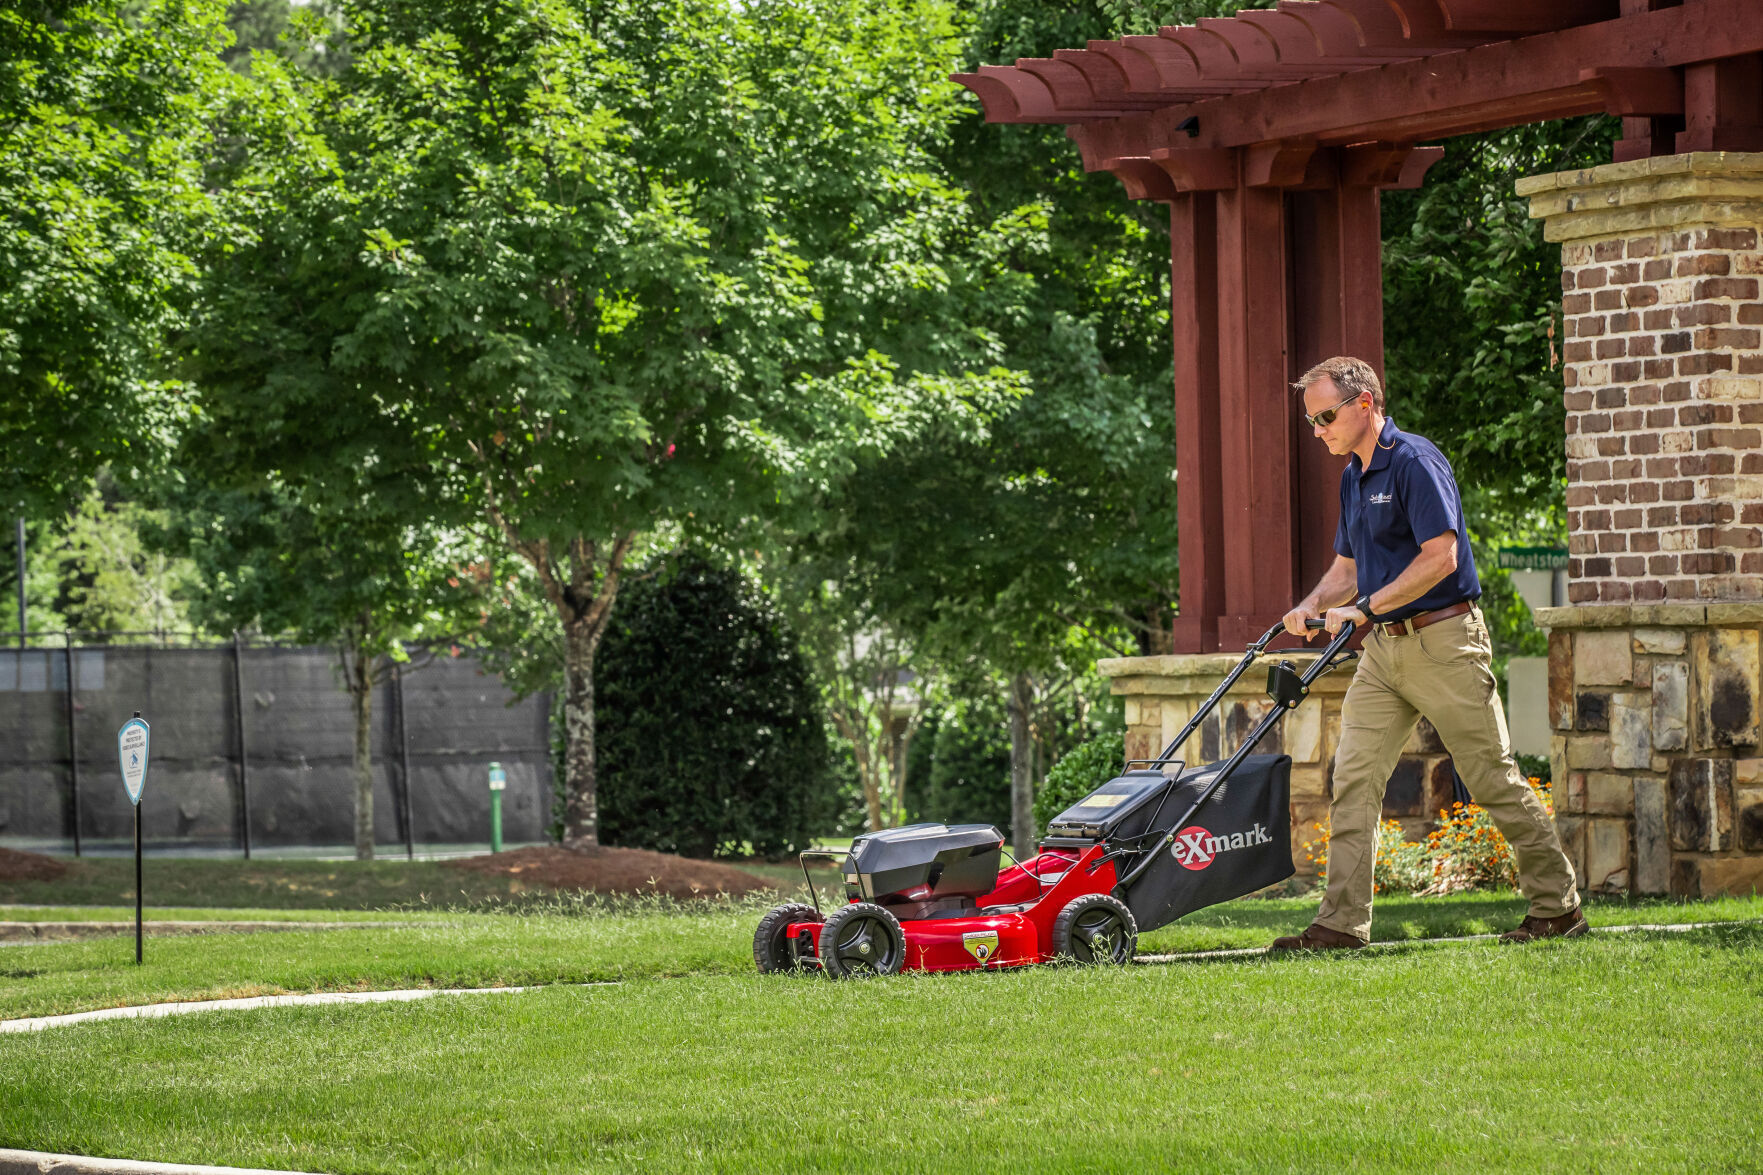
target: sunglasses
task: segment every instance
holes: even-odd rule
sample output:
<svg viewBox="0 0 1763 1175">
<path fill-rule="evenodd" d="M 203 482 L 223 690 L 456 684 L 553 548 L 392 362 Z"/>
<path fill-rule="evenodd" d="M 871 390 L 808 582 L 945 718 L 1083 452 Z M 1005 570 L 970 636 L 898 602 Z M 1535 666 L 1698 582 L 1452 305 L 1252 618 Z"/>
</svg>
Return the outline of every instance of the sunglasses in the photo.
<svg viewBox="0 0 1763 1175">
<path fill-rule="evenodd" d="M 1313 415 L 1306 415 L 1305 418 L 1313 428 L 1327 426 L 1332 424 L 1341 408 L 1359 399 L 1365 393 L 1356 393 L 1345 398 L 1334 405 Z"/>
</svg>

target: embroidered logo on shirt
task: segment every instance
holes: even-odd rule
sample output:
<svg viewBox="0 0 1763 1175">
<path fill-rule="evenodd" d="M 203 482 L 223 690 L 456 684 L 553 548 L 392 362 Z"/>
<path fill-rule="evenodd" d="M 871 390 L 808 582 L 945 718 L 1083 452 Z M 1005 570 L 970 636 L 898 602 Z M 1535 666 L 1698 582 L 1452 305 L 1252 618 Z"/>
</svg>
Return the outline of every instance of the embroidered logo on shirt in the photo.
<svg viewBox="0 0 1763 1175">
<path fill-rule="evenodd" d="M 1393 493 L 1390 492 L 1372 493 L 1368 498 L 1369 504 L 1390 504 L 1393 500 Z"/>
</svg>

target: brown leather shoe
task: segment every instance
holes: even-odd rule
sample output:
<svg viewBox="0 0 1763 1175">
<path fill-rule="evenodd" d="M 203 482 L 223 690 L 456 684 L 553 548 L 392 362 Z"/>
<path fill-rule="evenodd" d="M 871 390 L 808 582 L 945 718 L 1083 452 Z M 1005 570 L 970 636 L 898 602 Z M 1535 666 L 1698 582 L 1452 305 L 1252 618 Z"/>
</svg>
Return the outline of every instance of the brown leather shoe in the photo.
<svg viewBox="0 0 1763 1175">
<path fill-rule="evenodd" d="M 1501 935 L 1500 942 L 1524 943 L 1546 938 L 1561 937 L 1576 937 L 1588 933 L 1590 928 L 1581 909 L 1577 909 L 1553 919 L 1527 915 L 1518 927 Z"/>
<path fill-rule="evenodd" d="M 1269 949 L 1273 951 L 1360 949 L 1368 945 L 1365 940 L 1313 923 L 1298 935 L 1276 938 Z"/>
</svg>

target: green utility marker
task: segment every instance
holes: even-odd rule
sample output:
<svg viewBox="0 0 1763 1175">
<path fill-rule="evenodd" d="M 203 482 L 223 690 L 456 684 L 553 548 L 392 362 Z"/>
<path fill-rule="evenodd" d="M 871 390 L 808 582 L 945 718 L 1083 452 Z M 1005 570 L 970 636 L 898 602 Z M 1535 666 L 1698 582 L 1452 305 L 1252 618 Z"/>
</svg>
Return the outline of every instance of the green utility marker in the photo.
<svg viewBox="0 0 1763 1175">
<path fill-rule="evenodd" d="M 491 853 L 499 853 L 502 849 L 502 813 L 501 808 L 502 794 L 506 787 L 506 774 L 499 762 L 490 762 L 488 772 L 491 801 Z"/>
</svg>

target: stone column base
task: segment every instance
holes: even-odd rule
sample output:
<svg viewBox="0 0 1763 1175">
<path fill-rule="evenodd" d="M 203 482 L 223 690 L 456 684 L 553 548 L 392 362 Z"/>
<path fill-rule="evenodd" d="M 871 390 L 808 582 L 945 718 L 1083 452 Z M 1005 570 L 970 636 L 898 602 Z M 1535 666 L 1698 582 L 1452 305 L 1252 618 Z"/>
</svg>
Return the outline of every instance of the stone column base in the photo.
<svg viewBox="0 0 1763 1175">
<path fill-rule="evenodd" d="M 1763 888 L 1763 758 L 1759 758 L 1759 640 L 1763 627 L 1763 603 L 1713 603 L 1702 605 L 1607 605 L 1539 609 L 1536 622 L 1550 631 L 1549 714 L 1557 826 L 1584 888 L 1593 891 L 1699 897 Z"/>
<path fill-rule="evenodd" d="M 1125 698 L 1126 760 L 1154 758 L 1177 734 L 1241 658 L 1220 653 L 1107 659 L 1098 662 L 1098 671 L 1112 680 L 1111 692 Z M 1343 667 L 1317 681 L 1305 703 L 1290 713 L 1260 744 L 1257 753 L 1285 753 L 1293 758 L 1291 807 L 1294 860 L 1300 877 L 1316 877 L 1315 865 L 1307 860 L 1302 844 L 1318 839 L 1317 825 L 1326 823 L 1332 791 L 1332 762 L 1340 734 L 1342 698 L 1352 677 L 1352 667 Z M 1391 778 L 1385 798 L 1384 816 L 1401 822 L 1407 839 L 1422 840 L 1440 809 L 1449 807 L 1452 795 L 1452 764 L 1432 726 L 1422 719 Z M 1274 705 L 1265 693 L 1265 662 L 1250 669 L 1178 753 L 1192 763 L 1218 762 L 1236 750 L 1247 733 Z M 1314 661 L 1315 654 L 1290 652 L 1275 654 L 1305 666 Z"/>
</svg>

